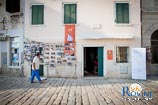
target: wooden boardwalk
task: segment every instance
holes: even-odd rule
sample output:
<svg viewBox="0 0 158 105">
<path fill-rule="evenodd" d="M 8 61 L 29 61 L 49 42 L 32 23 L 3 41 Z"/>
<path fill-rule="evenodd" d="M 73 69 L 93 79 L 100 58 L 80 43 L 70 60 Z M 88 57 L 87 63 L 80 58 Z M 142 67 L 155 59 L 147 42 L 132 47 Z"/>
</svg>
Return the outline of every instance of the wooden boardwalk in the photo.
<svg viewBox="0 0 158 105">
<path fill-rule="evenodd" d="M 51 78 L 45 81 L 46 82 L 41 84 L 37 83 L 30 84 L 28 80 L 24 78 L 6 77 L 2 77 L 1 75 L 0 80 L 0 105 L 158 105 L 158 82 L 156 81 L 143 81 L 124 79 L 111 79 L 95 78 L 73 79 L 55 78 Z M 152 91 L 152 99 L 148 100 L 143 97 L 139 97 L 140 99 L 136 101 L 136 96 L 135 98 L 126 96 L 123 97 L 121 94 L 122 88 L 124 86 L 129 86 L 133 83 L 139 83 L 142 87 L 143 89 Z"/>
</svg>

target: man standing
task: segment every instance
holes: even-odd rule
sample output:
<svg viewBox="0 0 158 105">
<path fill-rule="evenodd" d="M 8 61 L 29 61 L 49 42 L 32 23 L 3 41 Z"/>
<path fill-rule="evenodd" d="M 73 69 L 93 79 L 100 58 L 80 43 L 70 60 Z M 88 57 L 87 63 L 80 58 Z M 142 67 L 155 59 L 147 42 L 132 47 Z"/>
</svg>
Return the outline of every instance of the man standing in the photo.
<svg viewBox="0 0 158 105">
<path fill-rule="evenodd" d="M 42 82 L 39 74 L 39 70 L 40 60 L 40 53 L 37 53 L 33 60 L 32 69 L 31 82 L 32 84 L 35 76 L 36 76 L 36 77 L 40 83 Z"/>
</svg>

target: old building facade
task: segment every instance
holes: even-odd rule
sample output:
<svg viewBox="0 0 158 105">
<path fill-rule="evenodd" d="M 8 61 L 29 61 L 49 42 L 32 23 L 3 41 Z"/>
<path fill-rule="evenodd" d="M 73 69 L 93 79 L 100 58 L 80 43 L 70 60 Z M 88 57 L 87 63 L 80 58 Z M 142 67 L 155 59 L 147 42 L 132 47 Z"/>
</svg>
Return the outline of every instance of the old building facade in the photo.
<svg viewBox="0 0 158 105">
<path fill-rule="evenodd" d="M 50 77 L 74 77 L 97 76 L 101 76 L 113 78 L 131 78 L 131 48 L 141 48 L 141 19 L 140 0 L 25 0 L 25 34 L 24 56 L 24 73 L 26 76 L 30 76 L 32 55 L 40 51 L 42 60 L 41 65 L 42 75 Z"/>
<path fill-rule="evenodd" d="M 158 69 L 157 71 L 158 65 L 158 1 L 156 0 L 142 0 L 142 47 L 147 48 L 147 75 L 151 75 L 153 76 L 158 74 Z"/>
<path fill-rule="evenodd" d="M 0 3 L 0 72 L 3 73 L 12 73 L 16 74 L 20 72 L 21 68 L 22 61 L 23 45 L 24 27 L 23 21 L 24 15 L 23 11 L 24 4 L 23 0 L 13 0 L 15 1 L 7 0 L 1 0 Z"/>
</svg>

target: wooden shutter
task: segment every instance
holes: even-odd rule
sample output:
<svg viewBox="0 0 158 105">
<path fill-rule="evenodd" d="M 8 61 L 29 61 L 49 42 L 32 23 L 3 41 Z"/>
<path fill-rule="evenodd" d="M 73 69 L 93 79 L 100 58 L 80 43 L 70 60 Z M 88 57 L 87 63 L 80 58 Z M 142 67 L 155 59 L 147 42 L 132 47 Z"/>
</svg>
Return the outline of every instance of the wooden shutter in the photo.
<svg viewBox="0 0 158 105">
<path fill-rule="evenodd" d="M 75 24 L 76 22 L 76 4 L 65 4 L 64 7 L 64 24 Z"/>
<path fill-rule="evenodd" d="M 44 5 L 33 5 L 32 8 L 32 23 L 33 25 L 42 24 L 44 23 Z"/>
<path fill-rule="evenodd" d="M 118 23 L 122 23 L 123 21 L 123 16 L 122 13 L 123 15 L 122 11 L 123 13 L 122 8 L 122 4 L 121 3 L 117 3 L 116 6 L 116 22 Z"/>
<path fill-rule="evenodd" d="M 124 21 L 123 22 L 125 23 L 129 23 L 129 4 L 128 3 L 124 3 L 124 7 L 123 5 L 124 11 Z"/>
<path fill-rule="evenodd" d="M 64 23 L 67 24 L 70 22 L 70 5 L 69 4 L 65 4 L 64 7 Z"/>
<path fill-rule="evenodd" d="M 116 22 L 119 23 L 129 23 L 129 4 L 127 3 L 116 3 Z"/>
<path fill-rule="evenodd" d="M 44 22 L 44 5 L 39 5 L 38 10 L 38 24 L 43 24 Z"/>
<path fill-rule="evenodd" d="M 38 14 L 38 10 L 37 6 L 33 5 L 32 8 L 32 24 L 37 24 L 38 15 L 36 14 Z"/>
<path fill-rule="evenodd" d="M 71 7 L 71 23 L 73 24 L 74 23 L 75 25 L 76 21 L 76 4 L 72 4 Z"/>
</svg>

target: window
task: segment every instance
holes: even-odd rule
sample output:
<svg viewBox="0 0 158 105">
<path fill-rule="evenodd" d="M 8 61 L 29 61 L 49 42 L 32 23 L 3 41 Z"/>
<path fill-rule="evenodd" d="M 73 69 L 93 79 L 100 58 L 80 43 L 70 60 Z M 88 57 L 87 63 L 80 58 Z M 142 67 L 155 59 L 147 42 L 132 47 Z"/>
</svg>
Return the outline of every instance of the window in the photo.
<svg viewBox="0 0 158 105">
<path fill-rule="evenodd" d="M 158 11 L 158 0 L 154 0 L 154 7 L 155 11 Z"/>
<path fill-rule="evenodd" d="M 158 6 L 158 0 L 154 0 L 155 7 L 156 6 Z"/>
<path fill-rule="evenodd" d="M 64 4 L 64 24 L 76 24 L 76 11 L 77 5 L 75 4 Z"/>
<path fill-rule="evenodd" d="M 20 12 L 20 0 L 6 0 L 6 11 L 10 13 Z"/>
<path fill-rule="evenodd" d="M 116 62 L 119 63 L 128 63 L 128 47 L 117 47 L 116 51 L 117 49 L 116 54 Z"/>
<path fill-rule="evenodd" d="M 116 21 L 115 19 L 116 23 L 124 23 L 128 24 L 129 22 L 129 3 L 116 3 Z"/>
<path fill-rule="evenodd" d="M 32 25 L 35 25 L 44 24 L 44 5 L 32 5 Z"/>
<path fill-rule="evenodd" d="M 10 41 L 10 66 L 17 66 L 15 67 L 19 66 L 20 62 L 20 58 L 19 56 L 20 52 L 19 54 L 20 43 L 19 45 L 20 41 L 20 38 L 11 38 Z"/>
</svg>

